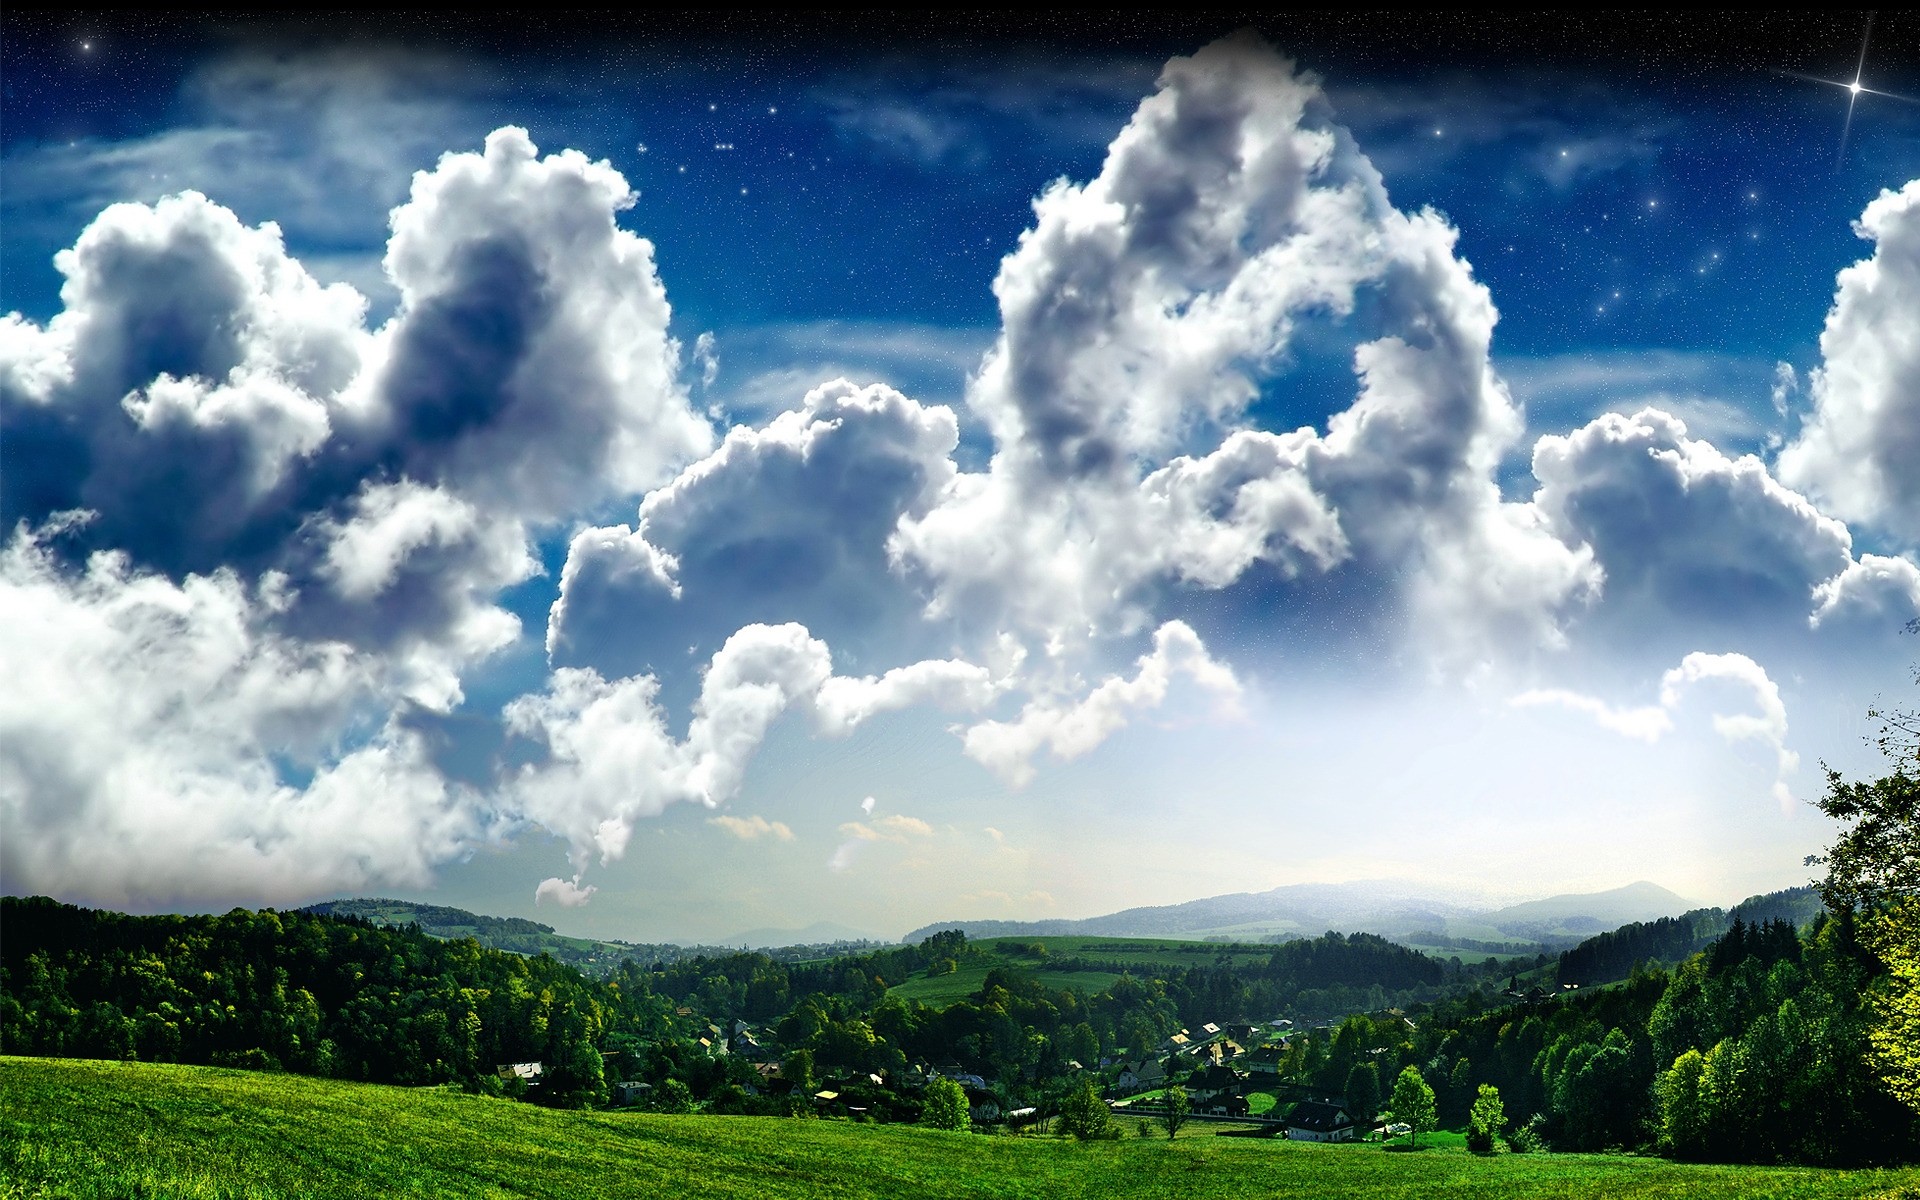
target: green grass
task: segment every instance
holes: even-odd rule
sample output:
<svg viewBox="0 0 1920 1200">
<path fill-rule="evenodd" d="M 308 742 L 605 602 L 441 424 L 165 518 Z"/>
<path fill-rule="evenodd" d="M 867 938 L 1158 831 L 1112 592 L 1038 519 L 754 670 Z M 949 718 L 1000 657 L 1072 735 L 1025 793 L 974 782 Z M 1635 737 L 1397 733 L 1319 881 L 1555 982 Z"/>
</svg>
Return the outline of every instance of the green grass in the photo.
<svg viewBox="0 0 1920 1200">
<path fill-rule="evenodd" d="M 988 938 L 977 943 L 981 948 L 1007 953 L 1012 961 L 1023 961 L 1012 948 L 1037 943 L 1045 947 L 1049 958 L 1085 958 L 1145 967 L 1191 967 L 1229 959 L 1237 965 L 1265 964 L 1276 950 L 1276 946 L 1239 943 L 1217 943 L 1192 940 L 1102 937 L 1076 935 L 1018 938 Z"/>
<path fill-rule="evenodd" d="M 816 1120 L 558 1112 L 431 1089 L 408 1089 L 179 1066 L 0 1058 L 0 1197 L 166 1197 L 271 1200 L 282 1197 L 684 1197 L 688 1200 L 893 1197 L 1162 1197 L 1189 1200 L 1295 1197 L 1409 1200 L 1418 1197 L 1811 1200 L 1920 1196 L 1920 1170 L 1848 1173 L 1807 1169 L 1692 1166 L 1627 1156 L 1507 1155 L 1487 1159 L 1444 1148 L 1408 1155 L 1373 1146 L 1323 1146 L 1209 1135 L 1198 1125 L 1176 1142 L 1152 1138 L 1082 1146 L 1047 1137 L 1007 1138 Z"/>
<path fill-rule="evenodd" d="M 947 975 L 917 976 L 889 989 L 889 994 L 905 999 L 915 1000 L 935 1008 L 943 1008 L 978 993 L 993 965 L 967 966 Z M 1031 970 L 1020 967 L 1019 974 L 1034 978 L 1048 988 L 1072 990 L 1090 994 L 1110 988 L 1121 976 L 1101 971 Z M 1003 971 L 1014 964 L 998 964 Z"/>
</svg>

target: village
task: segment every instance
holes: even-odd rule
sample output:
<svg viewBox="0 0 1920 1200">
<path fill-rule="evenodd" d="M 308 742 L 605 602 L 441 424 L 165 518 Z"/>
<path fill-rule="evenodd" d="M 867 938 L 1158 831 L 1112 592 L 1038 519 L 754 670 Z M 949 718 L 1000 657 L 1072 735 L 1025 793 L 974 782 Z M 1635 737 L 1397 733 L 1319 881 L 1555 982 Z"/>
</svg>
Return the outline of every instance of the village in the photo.
<svg viewBox="0 0 1920 1200">
<path fill-rule="evenodd" d="M 1101 1057 L 1090 1065 L 1071 1058 L 1064 1063 L 1073 1081 L 1092 1078 L 1113 1114 L 1157 1123 L 1165 1117 L 1168 1089 L 1182 1088 L 1187 1101 L 1182 1120 L 1245 1128 L 1294 1141 L 1337 1142 L 1376 1140 L 1409 1134 L 1406 1124 L 1376 1119 L 1377 1096 L 1354 1103 L 1343 1095 L 1281 1077 L 1296 1035 L 1292 1019 L 1278 1018 L 1264 1024 L 1210 1022 L 1169 1034 L 1151 1055 Z M 739 1094 L 797 1115 L 865 1121 L 897 1119 L 902 1102 L 942 1078 L 963 1088 L 971 1121 L 978 1130 L 1019 1135 L 1045 1129 L 1058 1097 L 1013 1093 L 955 1062 L 914 1062 L 897 1071 L 857 1071 L 815 1062 L 811 1050 L 782 1051 L 773 1028 L 738 1019 L 727 1025 L 698 1023 L 692 1045 L 738 1083 Z M 693 1111 L 686 1086 L 671 1079 L 660 1085 L 630 1079 L 608 1084 L 613 1107 L 658 1111 Z M 498 1078 L 535 1100 L 546 1070 L 540 1061 L 499 1064 Z M 618 1070 L 621 1051 L 603 1051 L 609 1072 Z M 1394 1009 L 1381 1017 L 1414 1026 L 1404 1013 Z M 698 1021 L 693 1009 L 681 1005 L 674 1015 Z M 1325 1034 L 1334 1023 L 1320 1020 L 1313 1028 Z M 710 1111 L 726 1111 L 724 1097 Z"/>
</svg>

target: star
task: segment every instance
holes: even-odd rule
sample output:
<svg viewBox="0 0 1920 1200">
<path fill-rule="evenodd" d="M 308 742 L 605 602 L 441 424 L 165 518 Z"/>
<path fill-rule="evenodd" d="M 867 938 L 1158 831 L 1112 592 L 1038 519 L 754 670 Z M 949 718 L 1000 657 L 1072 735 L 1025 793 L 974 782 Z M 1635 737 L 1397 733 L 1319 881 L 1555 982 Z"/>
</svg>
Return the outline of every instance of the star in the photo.
<svg viewBox="0 0 1920 1200">
<path fill-rule="evenodd" d="M 1844 164 L 1846 147 L 1855 111 L 1862 95 L 1878 96 L 1910 103 L 1920 103 L 1913 98 L 1864 86 L 1864 67 L 1870 44 L 1872 15 L 1869 14 L 1853 79 L 1849 81 L 1834 80 L 1788 72 L 1796 77 L 1843 89 L 1849 96 L 1836 161 L 1836 169 Z"/>
</svg>

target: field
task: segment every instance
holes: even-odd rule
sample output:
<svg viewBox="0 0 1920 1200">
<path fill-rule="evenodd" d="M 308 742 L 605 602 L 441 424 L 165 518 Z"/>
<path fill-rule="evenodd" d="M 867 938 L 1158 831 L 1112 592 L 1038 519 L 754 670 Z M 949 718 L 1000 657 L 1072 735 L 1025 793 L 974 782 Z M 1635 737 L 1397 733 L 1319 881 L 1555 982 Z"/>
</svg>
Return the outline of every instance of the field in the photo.
<svg viewBox="0 0 1920 1200">
<path fill-rule="evenodd" d="M 945 975 L 917 976 L 889 989 L 889 994 L 908 1000 L 914 1000 L 935 1008 L 942 1008 L 978 993 L 992 966 L 969 966 Z M 1035 978 L 1046 987 L 1092 993 L 1107 989 L 1120 978 L 1117 974 L 1099 971 L 1032 970 L 1020 967 L 1020 974 Z"/>
<path fill-rule="evenodd" d="M 1221 943 L 1187 940 L 1101 937 L 1076 935 L 1022 938 L 987 938 L 976 943 L 982 948 L 1015 956 L 1017 947 L 1040 944 L 1050 959 L 1077 958 L 1155 968 L 1204 966 L 1231 961 L 1240 966 L 1265 964 L 1274 952 L 1275 946 L 1241 943 Z"/>
<path fill-rule="evenodd" d="M 1451 1149 L 1399 1154 L 1376 1146 L 1323 1146 L 1216 1136 L 1201 1128 L 1175 1142 L 1141 1138 L 1082 1146 L 1046 1137 L 994 1137 L 817 1120 L 559 1112 L 432 1089 L 411 1090 L 266 1074 L 162 1065 L 0 1058 L 0 1197 L 176 1197 L 523 1196 L 575 1200 L 585 1196 L 721 1198 L 904 1197 L 1172 1197 L 1211 1200 L 1246 1197 L 1553 1197 L 1701 1198 L 1705 1200 L 1920 1198 L 1920 1170 L 1847 1173 L 1806 1169 L 1691 1166 L 1628 1156 L 1508 1155 L 1484 1159 Z"/>
</svg>

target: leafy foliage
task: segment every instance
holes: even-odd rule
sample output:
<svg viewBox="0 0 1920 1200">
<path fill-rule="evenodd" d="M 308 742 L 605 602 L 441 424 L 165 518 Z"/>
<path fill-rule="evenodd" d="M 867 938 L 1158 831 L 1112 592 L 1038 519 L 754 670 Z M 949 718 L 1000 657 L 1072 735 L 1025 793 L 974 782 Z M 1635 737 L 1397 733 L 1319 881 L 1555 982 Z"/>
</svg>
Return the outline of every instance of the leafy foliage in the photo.
<svg viewBox="0 0 1920 1200">
<path fill-rule="evenodd" d="M 1191 1110 L 1191 1100 L 1184 1086 L 1175 1085 L 1166 1089 L 1163 1099 L 1162 1123 L 1170 1140 L 1175 1138 L 1179 1130 L 1186 1122 Z"/>
<path fill-rule="evenodd" d="M 1435 1093 L 1416 1066 L 1408 1065 L 1401 1072 L 1396 1081 L 1391 1100 L 1393 1120 L 1411 1127 L 1413 1144 L 1417 1145 L 1420 1133 L 1435 1129 L 1437 1125 Z"/>
<path fill-rule="evenodd" d="M 1069 1092 L 1062 1104 L 1056 1122 L 1056 1132 L 1083 1142 L 1119 1139 L 1121 1135 L 1120 1127 L 1105 1102 L 1101 1098 L 1091 1080 Z"/>
<path fill-rule="evenodd" d="M 958 1083 L 948 1079 L 937 1078 L 929 1082 L 924 1094 L 921 1123 L 930 1128 L 961 1132 L 971 1130 L 970 1110 L 966 1093 Z"/>
<path fill-rule="evenodd" d="M 1491 1153 L 1495 1148 L 1496 1140 L 1506 1121 L 1503 1105 L 1497 1088 L 1489 1084 L 1480 1084 L 1469 1115 L 1467 1134 L 1467 1148 L 1477 1153 Z"/>
</svg>

